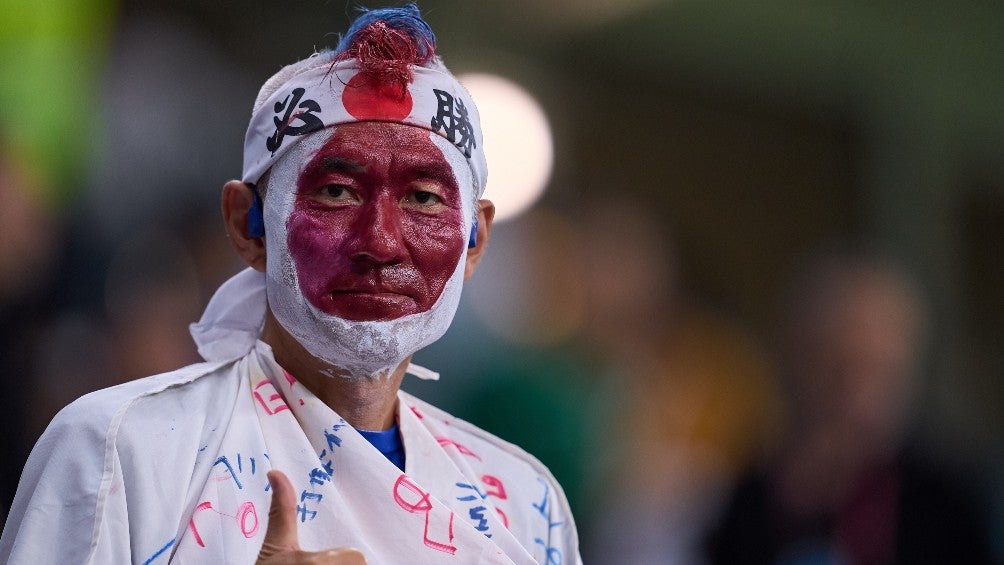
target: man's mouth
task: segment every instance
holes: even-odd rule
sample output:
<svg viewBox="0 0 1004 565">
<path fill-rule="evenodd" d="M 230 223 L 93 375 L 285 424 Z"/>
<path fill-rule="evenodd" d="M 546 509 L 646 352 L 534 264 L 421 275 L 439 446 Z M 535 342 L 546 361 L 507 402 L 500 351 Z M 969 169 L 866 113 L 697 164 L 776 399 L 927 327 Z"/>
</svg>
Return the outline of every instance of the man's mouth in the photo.
<svg viewBox="0 0 1004 565">
<path fill-rule="evenodd" d="M 381 286 L 375 286 L 364 285 L 342 288 L 335 288 L 330 290 L 329 293 L 332 297 L 354 295 L 379 297 L 381 296 L 392 297 L 396 296 L 411 297 L 411 294 L 398 289 Z"/>
<path fill-rule="evenodd" d="M 413 297 L 397 290 L 377 287 L 354 287 L 333 290 L 328 293 L 323 310 L 350 320 L 359 321 L 372 321 L 396 319 L 402 316 L 416 312 L 417 302 Z"/>
</svg>

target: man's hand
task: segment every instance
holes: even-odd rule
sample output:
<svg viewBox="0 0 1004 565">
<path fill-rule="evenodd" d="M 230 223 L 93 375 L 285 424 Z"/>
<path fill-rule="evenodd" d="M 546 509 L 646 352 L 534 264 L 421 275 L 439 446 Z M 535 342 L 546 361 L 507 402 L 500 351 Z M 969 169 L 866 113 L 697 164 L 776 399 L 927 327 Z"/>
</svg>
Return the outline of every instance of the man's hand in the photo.
<svg viewBox="0 0 1004 565">
<path fill-rule="evenodd" d="M 263 544 L 258 557 L 257 565 L 298 565 L 303 564 L 326 565 L 366 565 L 365 557 L 358 550 L 347 548 L 340 548 L 317 552 L 302 551 L 299 546 L 296 518 L 296 496 L 292 484 L 282 471 L 272 470 L 267 475 L 272 492 L 272 498 L 269 513 L 269 521 Z"/>
</svg>

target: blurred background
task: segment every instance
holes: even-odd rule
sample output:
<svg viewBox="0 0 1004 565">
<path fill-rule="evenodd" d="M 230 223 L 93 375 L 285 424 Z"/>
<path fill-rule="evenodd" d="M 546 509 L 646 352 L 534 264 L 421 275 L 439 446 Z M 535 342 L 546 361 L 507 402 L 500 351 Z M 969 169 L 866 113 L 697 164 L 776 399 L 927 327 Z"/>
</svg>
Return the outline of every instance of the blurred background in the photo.
<svg viewBox="0 0 1004 565">
<path fill-rule="evenodd" d="M 405 388 L 526 448 L 547 463 L 565 487 L 578 521 L 584 558 L 594 563 L 911 563 L 1004 561 L 1004 100 L 1004 8 L 999 2 L 728 2 L 716 0 L 424 0 L 419 4 L 439 38 L 439 52 L 454 72 L 463 75 L 485 114 L 490 176 L 488 194 L 507 214 L 494 228 L 489 254 L 467 289 L 456 321 L 446 337 L 415 358 L 444 375 L 439 383 L 406 381 Z M 242 267 L 225 238 L 219 214 L 220 187 L 240 173 L 243 136 L 258 86 L 281 66 L 336 43 L 357 3 L 341 0 L 212 3 L 193 0 L 0 0 L 0 376 L 3 380 L 1 505 L 8 505 L 28 451 L 57 410 L 83 393 L 199 360 L 186 330 L 219 284 Z"/>
</svg>

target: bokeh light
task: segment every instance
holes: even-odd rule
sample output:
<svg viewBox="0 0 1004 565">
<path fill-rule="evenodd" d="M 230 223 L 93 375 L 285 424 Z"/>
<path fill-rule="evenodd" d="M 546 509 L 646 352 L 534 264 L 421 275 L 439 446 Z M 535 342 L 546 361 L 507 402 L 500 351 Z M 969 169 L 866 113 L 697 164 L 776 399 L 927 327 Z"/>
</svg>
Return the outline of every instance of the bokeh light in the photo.
<svg viewBox="0 0 1004 565">
<path fill-rule="evenodd" d="M 469 90 L 479 109 L 484 136 L 484 146 L 489 169 L 489 179 L 485 194 L 496 206 L 496 223 L 520 215 L 536 202 L 542 194 L 549 180 L 553 164 L 553 144 L 551 130 L 545 112 L 533 96 L 522 87 L 507 79 L 491 74 L 466 74 L 457 78 Z"/>
</svg>

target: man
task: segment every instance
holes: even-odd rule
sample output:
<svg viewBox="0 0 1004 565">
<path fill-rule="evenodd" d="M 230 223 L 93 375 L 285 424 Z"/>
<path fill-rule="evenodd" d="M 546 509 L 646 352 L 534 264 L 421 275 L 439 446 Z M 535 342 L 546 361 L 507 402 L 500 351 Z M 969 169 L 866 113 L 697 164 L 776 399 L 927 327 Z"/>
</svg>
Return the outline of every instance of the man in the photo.
<svg viewBox="0 0 1004 565">
<path fill-rule="evenodd" d="M 782 306 L 779 359 L 789 398 L 790 423 L 767 459 L 741 477 L 717 527 L 707 540 L 709 562 L 726 564 L 819 563 L 920 564 L 960 563 L 977 564 L 993 562 L 987 526 L 972 480 L 945 466 L 910 432 L 922 383 L 920 377 L 928 320 L 927 303 L 919 286 L 903 268 L 868 248 L 827 249 L 813 257 L 786 289 Z"/>
<path fill-rule="evenodd" d="M 562 491 L 546 468 L 525 452 L 398 390 L 406 371 L 429 377 L 432 372 L 409 364 L 413 353 L 439 338 L 452 321 L 463 281 L 472 274 L 487 244 L 494 208 L 480 197 L 487 178 L 478 113 L 470 97 L 435 56 L 435 38 L 415 6 L 364 12 L 335 49 L 284 68 L 261 88 L 246 137 L 243 179 L 225 184 L 222 201 L 225 224 L 234 247 L 251 267 L 221 286 L 192 333 L 206 362 L 84 396 L 57 416 L 29 458 L 0 546 L 0 558 L 18 563 L 217 563 L 357 562 L 360 552 L 370 563 L 559 563 L 579 561 L 575 527 Z"/>
</svg>

